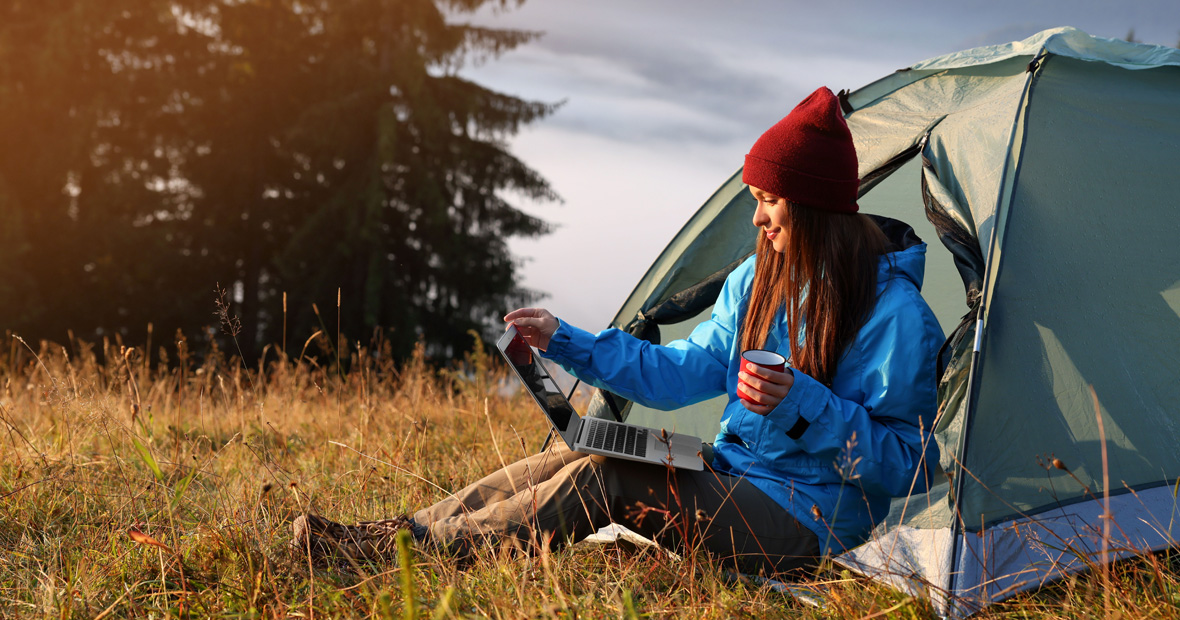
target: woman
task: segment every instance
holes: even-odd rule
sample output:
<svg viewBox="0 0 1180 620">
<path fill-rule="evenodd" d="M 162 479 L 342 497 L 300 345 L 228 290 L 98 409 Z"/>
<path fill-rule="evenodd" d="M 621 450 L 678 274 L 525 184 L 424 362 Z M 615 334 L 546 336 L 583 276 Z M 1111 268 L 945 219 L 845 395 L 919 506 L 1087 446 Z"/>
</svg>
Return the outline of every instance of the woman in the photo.
<svg viewBox="0 0 1180 620">
<path fill-rule="evenodd" d="M 936 444 L 928 436 L 936 410 L 936 354 L 944 336 L 920 294 L 925 247 L 909 230 L 891 240 L 871 218 L 857 213 L 857 161 L 852 139 L 834 94 L 821 87 L 757 140 L 746 158 L 743 179 L 758 202 L 752 222 L 760 230 L 756 254 L 729 275 L 711 316 L 684 340 L 656 346 L 614 329 L 593 335 L 562 322 L 544 309 L 519 309 L 505 316 L 535 348 L 586 382 L 655 408 L 672 408 L 724 394 L 730 395 L 706 471 L 696 472 L 582 455 L 561 446 L 512 464 L 414 516 L 344 527 L 311 515 L 295 521 L 296 541 L 310 550 L 335 549 L 363 557 L 387 553 L 395 530 L 410 527 L 416 540 L 454 547 L 461 554 L 488 540 L 512 539 L 551 546 L 578 539 L 613 521 L 671 546 L 704 548 L 744 570 L 774 572 L 808 565 L 824 553 L 841 551 L 862 542 L 887 512 L 890 498 L 926 488 L 925 463 L 938 463 Z M 759 348 L 777 350 L 790 360 L 783 373 L 741 363 L 741 352 Z"/>
</svg>

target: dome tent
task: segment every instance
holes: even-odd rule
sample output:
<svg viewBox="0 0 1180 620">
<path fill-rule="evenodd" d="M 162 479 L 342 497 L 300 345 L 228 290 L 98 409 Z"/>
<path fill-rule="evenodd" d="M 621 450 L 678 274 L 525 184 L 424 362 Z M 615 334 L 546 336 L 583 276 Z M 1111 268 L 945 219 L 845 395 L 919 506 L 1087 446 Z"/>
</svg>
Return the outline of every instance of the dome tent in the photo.
<svg viewBox="0 0 1180 620">
<path fill-rule="evenodd" d="M 1180 50 L 1093 37 L 1074 29 L 1060 27 L 1011 44 L 973 49 L 924 61 L 840 97 L 860 160 L 861 212 L 891 216 L 913 224 L 932 246 L 924 294 L 950 336 L 941 355 L 940 409 L 934 435 L 940 446 L 942 480 L 928 492 L 898 499 L 868 542 L 835 558 L 838 562 L 912 593 L 931 596 L 943 614 L 960 617 L 1018 592 L 1104 561 L 1174 545 L 1180 522 L 1175 490 L 1180 476 L 1180 257 L 1180 214 L 1170 207 L 1180 193 Z M 708 314 L 725 276 L 751 253 L 756 235 L 749 223 L 754 206 L 738 171 L 694 214 L 640 281 L 611 324 L 657 343 L 681 337 Z M 723 407 L 712 400 L 669 413 L 655 412 L 597 390 L 589 414 L 711 436 Z"/>
</svg>

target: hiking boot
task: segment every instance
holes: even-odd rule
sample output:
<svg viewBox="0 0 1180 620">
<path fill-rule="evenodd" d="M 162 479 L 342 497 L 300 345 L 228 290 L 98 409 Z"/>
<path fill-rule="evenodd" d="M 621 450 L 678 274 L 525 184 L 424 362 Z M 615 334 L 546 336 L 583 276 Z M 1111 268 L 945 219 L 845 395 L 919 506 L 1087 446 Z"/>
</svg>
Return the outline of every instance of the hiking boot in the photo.
<svg viewBox="0 0 1180 620">
<path fill-rule="evenodd" d="M 351 526 L 337 523 L 314 514 L 306 514 L 295 519 L 292 524 L 294 546 L 302 552 L 310 551 L 314 556 L 321 557 L 335 553 L 354 560 L 379 560 L 393 558 L 397 552 L 396 533 L 403 529 L 411 530 L 415 524 L 410 517 L 403 515 L 389 519 L 360 523 Z"/>
</svg>

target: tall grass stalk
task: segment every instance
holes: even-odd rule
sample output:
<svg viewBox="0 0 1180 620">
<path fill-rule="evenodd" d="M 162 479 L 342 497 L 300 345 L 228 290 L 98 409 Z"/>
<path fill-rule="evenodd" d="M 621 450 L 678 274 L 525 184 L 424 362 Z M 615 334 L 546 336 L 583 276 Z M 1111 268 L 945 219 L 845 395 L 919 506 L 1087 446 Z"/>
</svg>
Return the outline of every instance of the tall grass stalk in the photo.
<svg viewBox="0 0 1180 620">
<path fill-rule="evenodd" d="M 396 543 L 401 574 L 401 582 L 403 606 L 403 620 L 415 620 L 418 616 L 417 603 L 415 589 L 412 544 L 412 538 L 409 531 L 403 529 L 397 533 Z"/>
</svg>

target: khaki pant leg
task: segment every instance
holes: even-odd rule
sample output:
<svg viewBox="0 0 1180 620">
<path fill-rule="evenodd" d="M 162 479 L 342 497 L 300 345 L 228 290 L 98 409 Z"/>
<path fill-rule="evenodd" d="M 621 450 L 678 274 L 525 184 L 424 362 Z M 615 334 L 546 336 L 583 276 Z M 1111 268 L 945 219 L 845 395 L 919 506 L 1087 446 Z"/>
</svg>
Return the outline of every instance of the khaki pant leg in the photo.
<svg viewBox="0 0 1180 620">
<path fill-rule="evenodd" d="M 539 453 L 514 462 L 471 484 L 429 507 L 420 510 L 413 515 L 414 520 L 421 525 L 426 525 L 443 519 L 478 510 L 489 504 L 505 500 L 525 489 L 547 480 L 567 464 L 588 455 L 573 452 L 557 438 L 548 448 Z"/>
</svg>

